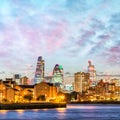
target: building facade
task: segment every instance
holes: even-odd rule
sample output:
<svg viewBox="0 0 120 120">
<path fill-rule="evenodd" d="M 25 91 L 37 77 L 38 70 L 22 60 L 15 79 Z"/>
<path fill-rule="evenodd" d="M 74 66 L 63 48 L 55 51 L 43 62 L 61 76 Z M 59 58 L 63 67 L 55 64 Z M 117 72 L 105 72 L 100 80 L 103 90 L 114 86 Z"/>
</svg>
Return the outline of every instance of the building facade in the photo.
<svg viewBox="0 0 120 120">
<path fill-rule="evenodd" d="M 44 96 L 46 100 L 47 101 L 48 101 L 57 97 L 57 86 L 56 88 L 53 84 L 49 83 L 42 82 L 40 83 L 36 85 L 35 84 L 34 91 L 34 98 L 36 99 L 40 96 Z"/>
<path fill-rule="evenodd" d="M 25 77 L 20 78 L 20 84 L 18 85 L 28 85 L 29 84 L 29 80 L 28 77 L 24 76 Z"/>
<path fill-rule="evenodd" d="M 43 61 L 42 56 L 38 57 L 36 69 L 35 74 L 34 80 L 35 84 L 37 84 L 43 81 L 44 79 L 44 59 Z"/>
<path fill-rule="evenodd" d="M 8 78 L 10 79 L 5 80 L 7 81 L 2 81 L 1 79 L 0 84 L 0 102 L 9 101 L 10 102 L 14 102 L 14 97 L 15 93 L 14 86 L 17 84 L 13 81 L 11 80 L 13 79 Z"/>
<path fill-rule="evenodd" d="M 56 99 L 58 91 L 57 92 L 57 87 L 50 83 L 41 82 L 41 83 L 33 85 L 18 85 L 14 83 L 16 82 L 12 81 L 13 82 L 9 81 L 2 81 L 1 79 L 0 84 L 0 103 L 5 102 L 25 102 L 29 101 L 25 99 L 25 96 L 29 96 L 30 97 L 31 95 L 31 98 L 32 96 L 31 101 L 38 101 L 38 99 L 37 98 L 41 96 L 45 96 L 45 101 L 48 101 L 52 99 Z"/>
<path fill-rule="evenodd" d="M 63 69 L 62 65 L 56 64 L 53 70 L 52 78 L 52 82 L 54 85 L 59 87 L 62 86 L 63 82 Z"/>
<path fill-rule="evenodd" d="M 88 88 L 89 90 L 89 73 L 79 72 L 78 72 L 74 74 L 74 91 L 82 93 L 82 92 L 87 90 Z"/>
</svg>

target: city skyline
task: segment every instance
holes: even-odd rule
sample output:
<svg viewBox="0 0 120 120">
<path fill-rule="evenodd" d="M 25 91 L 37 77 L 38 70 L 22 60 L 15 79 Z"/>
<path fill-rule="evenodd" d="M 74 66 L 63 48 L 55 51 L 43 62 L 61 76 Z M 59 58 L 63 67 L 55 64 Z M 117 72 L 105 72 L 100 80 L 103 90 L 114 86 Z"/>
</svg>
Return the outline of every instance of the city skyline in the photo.
<svg viewBox="0 0 120 120">
<path fill-rule="evenodd" d="M 120 41 L 119 37 L 120 31 L 120 10 L 119 6 L 120 2 L 119 0 L 83 0 L 62 0 L 58 1 L 52 0 L 30 0 L 26 1 L 12 0 L 0 0 L 0 18 L 1 16 L 0 25 L 0 44 L 1 48 L 0 53 L 1 58 L 0 61 L 0 78 L 5 76 L 7 77 L 20 72 L 21 75 L 27 75 L 33 79 L 36 67 L 37 57 L 42 56 L 45 61 L 45 74 L 50 75 L 55 65 L 59 64 L 63 66 L 64 72 L 74 73 L 78 71 L 86 71 L 88 66 L 88 61 L 91 60 L 93 65 L 95 65 L 96 72 L 99 73 L 103 72 L 103 74 L 120 74 L 119 70 L 120 64 Z"/>
</svg>

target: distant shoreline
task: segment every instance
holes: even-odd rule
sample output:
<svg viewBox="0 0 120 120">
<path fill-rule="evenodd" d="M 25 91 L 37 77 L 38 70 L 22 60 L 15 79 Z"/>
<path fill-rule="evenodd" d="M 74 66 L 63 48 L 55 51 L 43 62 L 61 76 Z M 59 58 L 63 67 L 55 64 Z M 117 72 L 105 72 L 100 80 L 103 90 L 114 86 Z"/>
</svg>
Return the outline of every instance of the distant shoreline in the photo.
<svg viewBox="0 0 120 120">
<path fill-rule="evenodd" d="M 1 102 L 0 106 L 0 110 L 9 110 L 24 109 L 43 109 L 58 108 L 65 108 L 66 107 L 66 103 L 20 103 L 6 104 L 2 104 Z"/>
<path fill-rule="evenodd" d="M 24 110 L 29 109 L 45 109 L 60 108 L 65 108 L 68 106 L 66 105 L 73 104 L 87 104 L 85 105 L 90 104 L 98 104 L 96 105 L 105 104 L 117 104 L 115 105 L 120 104 L 120 101 L 82 101 L 76 102 L 78 101 L 74 102 L 62 103 L 8 103 L 10 104 L 6 103 L 7 104 L 0 103 L 0 110 L 15 110 L 20 109 Z"/>
<path fill-rule="evenodd" d="M 120 104 L 120 101 L 76 101 L 74 102 L 70 102 L 67 104 Z"/>
</svg>

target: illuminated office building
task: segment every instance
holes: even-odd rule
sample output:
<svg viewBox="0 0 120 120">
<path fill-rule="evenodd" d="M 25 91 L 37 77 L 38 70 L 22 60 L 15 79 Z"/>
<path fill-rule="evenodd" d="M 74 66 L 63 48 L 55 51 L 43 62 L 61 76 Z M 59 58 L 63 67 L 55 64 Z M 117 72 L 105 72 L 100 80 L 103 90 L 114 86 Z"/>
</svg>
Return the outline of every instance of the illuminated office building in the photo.
<svg viewBox="0 0 120 120">
<path fill-rule="evenodd" d="M 36 69 L 35 76 L 34 81 L 35 79 L 35 84 L 42 82 L 44 79 L 44 59 L 43 61 L 42 56 L 38 57 Z"/>
<path fill-rule="evenodd" d="M 78 72 L 74 74 L 74 86 L 73 84 L 74 88 L 74 91 L 82 93 L 84 91 L 88 90 L 89 88 L 89 73 L 79 72 Z"/>
<path fill-rule="evenodd" d="M 53 70 L 52 79 L 52 83 L 56 86 L 61 86 L 63 83 L 63 69 L 62 65 L 60 65 L 56 64 Z"/>
<path fill-rule="evenodd" d="M 92 65 L 91 61 L 88 61 L 89 66 L 88 67 L 88 72 L 90 75 L 90 87 L 92 87 L 96 85 L 97 84 L 96 77 L 96 71 L 94 65 Z"/>
</svg>

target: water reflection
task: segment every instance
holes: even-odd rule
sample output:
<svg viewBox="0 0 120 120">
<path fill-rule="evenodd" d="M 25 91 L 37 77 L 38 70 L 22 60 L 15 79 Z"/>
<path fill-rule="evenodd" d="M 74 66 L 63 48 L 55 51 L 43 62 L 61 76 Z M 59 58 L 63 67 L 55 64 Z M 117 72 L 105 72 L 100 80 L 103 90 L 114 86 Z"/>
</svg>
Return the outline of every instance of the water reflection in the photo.
<svg viewBox="0 0 120 120">
<path fill-rule="evenodd" d="M 92 105 L 91 106 L 79 105 L 70 105 L 66 107 L 69 109 L 95 109 L 97 107 Z"/>
<path fill-rule="evenodd" d="M 64 108 L 56 108 L 57 114 L 58 119 L 64 120 L 66 117 L 66 113 L 67 111 L 66 110 L 68 109 Z"/>
<path fill-rule="evenodd" d="M 3 115 L 7 114 L 8 110 L 0 110 L 0 114 L 4 114 Z"/>
<path fill-rule="evenodd" d="M 100 120 L 119 120 L 120 112 L 120 106 L 118 105 L 86 105 L 76 104 L 74 105 L 68 105 L 67 108 L 63 108 L 49 109 L 41 109 L 23 110 L 1 110 L 0 113 L 0 119 L 5 120 L 12 119 L 19 120 L 17 119 L 26 120 L 34 120 L 38 119 L 43 120 L 81 120 L 79 119 L 84 120 L 95 120 L 93 119 Z"/>
<path fill-rule="evenodd" d="M 23 114 L 25 110 L 14 110 L 20 115 L 22 115 Z"/>
<path fill-rule="evenodd" d="M 40 110 L 38 109 L 33 109 L 33 112 L 38 112 Z"/>
<path fill-rule="evenodd" d="M 66 108 L 56 108 L 56 109 L 59 113 L 63 112 L 62 113 L 66 112 Z"/>
</svg>

